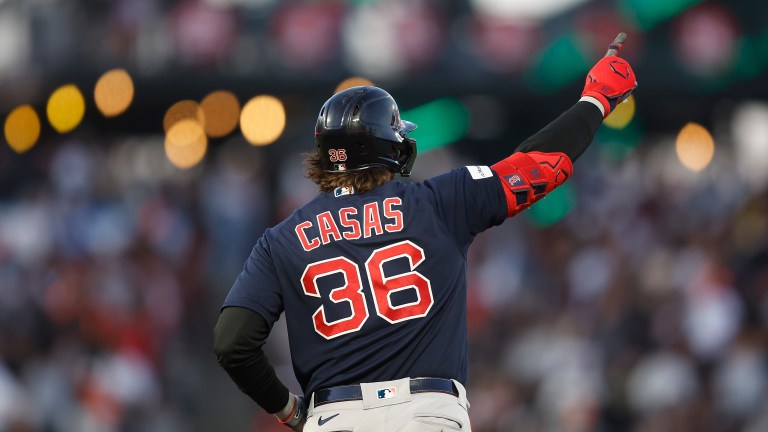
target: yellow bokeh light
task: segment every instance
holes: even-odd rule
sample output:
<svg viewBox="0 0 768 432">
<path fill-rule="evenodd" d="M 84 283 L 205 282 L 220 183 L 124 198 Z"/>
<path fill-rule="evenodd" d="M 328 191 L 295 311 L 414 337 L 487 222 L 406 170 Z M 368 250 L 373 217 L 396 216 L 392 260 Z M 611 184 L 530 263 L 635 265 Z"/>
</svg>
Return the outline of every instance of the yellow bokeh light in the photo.
<svg viewBox="0 0 768 432">
<path fill-rule="evenodd" d="M 351 77 L 346 79 L 339 84 L 333 93 L 337 93 L 341 91 L 352 87 L 359 86 L 373 86 L 374 84 L 373 82 L 365 78 L 355 76 L 357 77 Z"/>
<path fill-rule="evenodd" d="M 197 102 L 192 100 L 182 100 L 171 106 L 165 113 L 163 120 L 164 131 L 168 133 L 171 128 L 177 123 L 183 120 L 191 119 L 200 125 L 204 127 L 205 123 L 205 116 L 203 110 Z"/>
<path fill-rule="evenodd" d="M 604 121 L 603 124 L 614 129 L 623 129 L 630 123 L 635 113 L 635 101 L 634 96 L 630 95 L 623 103 L 618 104 Z"/>
<path fill-rule="evenodd" d="M 244 106 L 240 118 L 240 123 L 241 129 L 247 141 L 254 145 L 262 146 L 270 144 L 279 138 L 285 128 L 286 120 L 286 116 L 283 104 L 280 100 L 272 96 L 266 95 L 261 95 L 253 98 Z"/>
<path fill-rule="evenodd" d="M 700 171 L 709 165 L 713 158 L 715 146 L 714 141 L 709 131 L 702 126 L 696 123 L 688 123 L 682 128 L 677 137 L 676 142 L 676 153 L 681 163 L 687 168 L 696 172 Z"/>
<path fill-rule="evenodd" d="M 7 117 L 4 126 L 4 131 L 5 137 L 10 147 L 17 153 L 22 153 L 32 148 L 36 143 L 40 135 L 41 125 L 40 118 L 32 106 L 28 105 L 23 105 L 14 109 Z"/>
<path fill-rule="evenodd" d="M 107 117 L 114 117 L 119 115 L 127 110 L 134 98 L 134 84 L 128 72 L 123 69 L 113 69 L 102 75 L 97 82 L 94 89 L 94 99 L 97 107 L 102 114 Z"/>
<path fill-rule="evenodd" d="M 47 104 L 47 113 L 48 119 L 53 128 L 60 133 L 66 133 L 76 128 L 81 122 L 84 116 L 85 110 L 85 100 L 82 93 L 79 88 L 72 84 L 68 84 L 58 88 L 50 97 Z"/>
<path fill-rule="evenodd" d="M 229 134 L 237 127 L 240 115 L 240 104 L 237 98 L 232 92 L 226 91 L 215 91 L 206 96 L 201 102 L 200 106 L 204 114 L 205 122 L 204 128 L 207 135 L 213 138 L 223 137 Z"/>
<path fill-rule="evenodd" d="M 195 120 L 191 119 L 184 119 L 175 123 L 169 130 L 166 135 L 165 144 L 165 153 L 170 162 L 175 166 L 182 169 L 187 169 L 192 167 L 199 163 L 204 157 L 207 150 L 207 137 L 205 134 L 203 126 Z"/>
</svg>

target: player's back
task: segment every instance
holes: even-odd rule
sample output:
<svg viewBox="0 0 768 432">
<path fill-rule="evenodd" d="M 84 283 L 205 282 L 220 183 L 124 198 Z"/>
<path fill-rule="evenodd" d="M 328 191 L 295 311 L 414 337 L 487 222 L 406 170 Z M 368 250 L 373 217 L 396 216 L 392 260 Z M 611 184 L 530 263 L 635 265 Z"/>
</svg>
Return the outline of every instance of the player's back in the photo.
<svg viewBox="0 0 768 432">
<path fill-rule="evenodd" d="M 248 273 L 260 273 L 261 286 L 255 287 L 254 299 L 228 299 L 227 303 L 250 306 L 272 324 L 285 309 L 295 373 L 305 392 L 336 385 L 422 376 L 466 379 L 466 251 L 475 233 L 504 220 L 503 191 L 486 166 L 482 175 L 463 168 L 419 184 L 389 182 L 363 194 L 355 194 L 343 189 L 321 194 L 264 235 L 259 241 L 248 263 L 261 262 L 264 268 L 246 268 L 237 283 L 248 283 Z M 273 274 L 273 280 L 265 281 L 265 274 Z"/>
</svg>

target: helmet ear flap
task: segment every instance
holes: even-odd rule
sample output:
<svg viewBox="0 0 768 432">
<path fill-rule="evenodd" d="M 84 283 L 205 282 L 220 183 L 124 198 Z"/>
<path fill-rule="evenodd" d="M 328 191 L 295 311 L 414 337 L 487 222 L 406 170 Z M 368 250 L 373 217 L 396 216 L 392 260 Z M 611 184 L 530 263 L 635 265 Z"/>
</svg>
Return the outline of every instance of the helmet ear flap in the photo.
<svg viewBox="0 0 768 432">
<path fill-rule="evenodd" d="M 414 165 L 417 154 L 416 140 L 405 136 L 404 139 L 400 146 L 398 153 L 398 161 L 401 167 L 399 173 L 404 177 L 410 176 L 413 165 Z"/>
</svg>

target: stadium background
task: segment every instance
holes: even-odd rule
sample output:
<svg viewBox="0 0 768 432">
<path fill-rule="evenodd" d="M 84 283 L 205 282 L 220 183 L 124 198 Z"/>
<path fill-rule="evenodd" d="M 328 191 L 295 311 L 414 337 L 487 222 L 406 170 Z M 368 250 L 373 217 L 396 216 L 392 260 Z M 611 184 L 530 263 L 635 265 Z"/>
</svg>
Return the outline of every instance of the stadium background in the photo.
<svg viewBox="0 0 768 432">
<path fill-rule="evenodd" d="M 463 165 L 493 163 L 578 99 L 584 75 L 619 30 L 630 34 L 625 52 L 640 80 L 637 96 L 603 126 L 568 184 L 521 216 L 477 238 L 469 259 L 470 396 L 473 431 L 677 431 L 768 431 L 768 194 L 768 3 L 751 1 L 623 0 L 278 1 L 274 0 L 0 0 L 0 113 L 4 126 L 0 154 L 0 430 L 9 432 L 206 431 L 278 431 L 282 428 L 239 392 L 214 362 L 211 334 L 219 306 L 258 235 L 315 194 L 312 183 L 303 178 L 300 153 L 312 149 L 312 129 L 318 107 L 348 77 L 367 79 L 393 93 L 405 118 L 420 123 L 414 181 Z M 295 391 L 283 328 L 278 325 L 266 349 L 281 375 Z"/>
</svg>

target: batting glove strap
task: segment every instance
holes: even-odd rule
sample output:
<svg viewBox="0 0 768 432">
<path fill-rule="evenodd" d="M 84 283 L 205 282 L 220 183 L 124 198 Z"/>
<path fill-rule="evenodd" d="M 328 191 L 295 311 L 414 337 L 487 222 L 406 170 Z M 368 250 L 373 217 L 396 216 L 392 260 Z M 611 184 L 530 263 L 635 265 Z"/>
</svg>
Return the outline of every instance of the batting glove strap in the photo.
<svg viewBox="0 0 768 432">
<path fill-rule="evenodd" d="M 289 392 L 289 399 L 285 407 L 280 411 L 275 414 L 279 422 L 289 427 L 295 431 L 301 431 L 306 420 L 307 414 L 307 410 L 302 397 L 299 397 Z"/>
<path fill-rule="evenodd" d="M 637 86 L 636 77 L 631 67 L 627 61 L 616 56 L 609 56 L 603 58 L 595 64 L 586 77 L 584 90 L 582 96 L 592 97 L 599 101 L 603 107 L 604 116 L 607 117 L 617 104 L 623 102 L 634 90 Z"/>
</svg>

